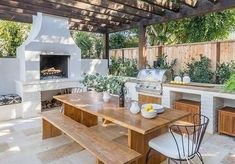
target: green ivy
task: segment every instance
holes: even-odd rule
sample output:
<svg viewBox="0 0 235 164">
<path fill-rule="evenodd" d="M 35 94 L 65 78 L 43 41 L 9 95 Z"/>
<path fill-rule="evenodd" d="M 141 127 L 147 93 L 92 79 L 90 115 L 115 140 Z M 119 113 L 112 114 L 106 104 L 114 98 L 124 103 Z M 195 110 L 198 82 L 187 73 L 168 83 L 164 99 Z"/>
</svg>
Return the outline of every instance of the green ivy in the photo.
<svg viewBox="0 0 235 164">
<path fill-rule="evenodd" d="M 199 60 L 192 59 L 192 61 L 191 63 L 187 63 L 187 71 L 186 71 L 189 75 L 191 79 L 192 82 L 207 83 L 213 83 L 213 76 L 214 74 L 211 69 L 211 60 L 206 57 L 201 55 Z"/>
</svg>

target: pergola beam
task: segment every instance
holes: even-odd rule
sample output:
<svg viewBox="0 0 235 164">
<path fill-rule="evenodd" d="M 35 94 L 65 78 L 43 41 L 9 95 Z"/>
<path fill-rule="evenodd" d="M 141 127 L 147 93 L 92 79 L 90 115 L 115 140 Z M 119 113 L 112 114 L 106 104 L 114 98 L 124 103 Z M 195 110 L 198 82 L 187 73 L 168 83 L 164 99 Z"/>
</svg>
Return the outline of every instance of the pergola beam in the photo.
<svg viewBox="0 0 235 164">
<path fill-rule="evenodd" d="M 27 0 L 0 0 L 0 4 L 12 7 L 20 8 L 49 14 L 67 17 L 70 18 L 87 20 L 88 21 L 97 22 L 97 24 L 104 23 L 102 24 L 107 24 L 116 26 L 122 24 L 129 23 L 132 21 L 111 17 L 106 15 L 98 14 L 91 12 L 81 10 L 74 7 L 64 6 L 65 5 L 60 5 L 46 1 L 39 0 L 35 1 Z"/>
<path fill-rule="evenodd" d="M 131 7 L 117 3 L 113 2 L 110 0 L 75 0 L 87 4 L 94 8 L 96 7 L 100 7 L 104 9 L 109 12 L 116 12 L 121 15 L 131 15 L 135 17 L 147 18 L 151 18 L 151 13 L 147 12 Z"/>
<path fill-rule="evenodd" d="M 130 23 L 135 20 L 132 20 L 120 17 L 112 16 L 114 15 L 108 14 L 102 13 L 102 14 L 96 11 L 90 11 L 85 9 L 87 8 L 80 6 L 79 8 L 79 5 L 75 3 L 67 3 L 71 0 L 39 0 L 35 1 L 27 0 L 21 0 L 19 1 L 24 1 L 28 3 L 31 3 L 35 5 L 39 5 L 43 4 L 45 6 L 50 6 L 56 9 L 60 9 L 61 11 L 62 12 L 67 10 L 68 11 L 73 12 L 71 13 L 76 13 L 85 16 L 90 17 L 94 17 L 100 19 L 105 19 L 111 21 L 119 22 L 124 24 L 126 23 Z"/>
<path fill-rule="evenodd" d="M 69 18 L 70 22 L 74 26 L 73 29 L 80 29 L 95 32 L 109 33 L 126 30 L 136 27 L 142 26 L 146 26 L 158 23 L 162 23 L 174 20 L 206 14 L 212 12 L 223 11 L 223 10 L 235 7 L 235 0 L 179 0 L 178 2 L 174 2 L 167 0 L 0 0 L 0 7 L 1 13 L 0 18 L 9 20 L 13 20 L 25 22 L 30 22 L 32 21 L 30 17 L 38 12 L 65 17 Z"/>
<path fill-rule="evenodd" d="M 20 22 L 27 23 L 32 23 L 32 16 L 31 14 L 27 14 L 18 12 L 14 12 L 1 9 L 1 7 L 0 6 L 0 11 L 1 19 L 4 20 Z M 85 24 L 85 22 L 69 21 L 70 22 L 69 25 L 71 30 L 76 30 L 92 32 L 102 33 L 106 33 L 107 31 L 107 29 L 103 27 L 98 27 L 93 25 Z"/>
<path fill-rule="evenodd" d="M 104 50 L 103 59 L 109 59 L 109 34 L 107 33 L 105 34 L 104 35 Z M 109 66 L 109 63 L 108 64 Z"/>
<path fill-rule="evenodd" d="M 180 11 L 179 10 L 179 5 L 169 0 L 146 0 L 144 1 L 150 4 L 155 5 L 159 7 L 164 8 L 164 9 L 176 12 Z"/>
<path fill-rule="evenodd" d="M 136 10 L 140 10 L 151 13 L 155 15 L 162 15 L 164 14 L 164 10 L 161 8 L 154 5 L 150 5 L 150 4 L 143 1 L 137 0 L 109 0 L 115 3 L 124 5 L 134 8 Z"/>
<path fill-rule="evenodd" d="M 217 12 L 222 11 L 226 9 L 234 8 L 235 6 L 235 1 L 227 0 L 220 0 L 216 3 L 215 4 L 211 2 L 208 0 L 201 0 L 197 2 L 197 7 L 193 8 L 193 9 L 186 6 L 181 6 L 178 13 L 174 13 L 166 11 L 165 15 L 162 17 L 157 17 L 150 20 L 144 20 L 137 23 L 133 23 L 132 25 L 129 25 L 110 30 L 109 31 L 110 33 L 114 32 L 121 31 L 133 28 L 135 28 L 142 24 L 143 25 L 150 25 L 158 23 L 162 23 L 167 22 L 173 20 L 178 20 L 184 18 L 198 16 L 213 12 Z"/>
<path fill-rule="evenodd" d="M 138 65 L 139 69 L 143 69 L 146 65 L 147 57 L 146 51 L 147 47 L 147 43 L 146 45 L 147 41 L 146 30 L 146 26 L 140 25 L 139 28 L 139 47 L 138 56 L 139 54 L 138 59 Z"/>
<path fill-rule="evenodd" d="M 87 0 L 46 0 L 49 2 L 61 5 L 72 7 L 74 7 L 81 10 L 81 9 L 90 12 L 94 12 L 99 14 L 103 14 L 105 15 L 114 17 L 119 18 L 124 20 L 137 21 L 141 19 L 142 18 L 147 18 L 150 16 L 148 15 L 143 15 L 132 13 L 132 15 L 129 13 L 118 12 L 111 8 L 107 8 L 101 5 L 95 5 L 99 3 L 97 0 L 96 1 L 92 3 L 88 3 Z M 103 0 L 102 3 L 104 3 Z"/>
<path fill-rule="evenodd" d="M 106 34 L 107 33 L 107 29 L 102 27 L 98 27 L 91 25 L 84 24 L 73 22 L 71 22 L 69 23 L 70 29 L 71 30 L 85 31 L 90 32 L 102 33 Z"/>
<path fill-rule="evenodd" d="M 190 7 L 195 8 L 197 6 L 198 0 L 180 0 L 180 4 L 181 3 Z"/>
<path fill-rule="evenodd" d="M 32 23 L 32 15 L 25 14 L 21 14 L 13 12 L 7 11 L 0 9 L 0 11 L 1 19 L 4 20 L 19 22 L 26 23 Z"/>
<path fill-rule="evenodd" d="M 0 10 L 13 13 L 20 14 L 24 14 L 32 17 L 32 15 L 37 15 L 37 12 L 35 11 L 27 10 L 19 8 L 15 8 L 6 6 L 4 6 L 0 4 Z M 69 18 L 70 22 L 79 23 L 90 25 L 96 26 L 95 22 L 91 22 L 84 20 L 70 18 L 70 20 Z M 105 26 L 102 26 L 102 23 L 100 26 L 101 27 L 112 27 L 105 24 L 103 24 Z"/>
</svg>

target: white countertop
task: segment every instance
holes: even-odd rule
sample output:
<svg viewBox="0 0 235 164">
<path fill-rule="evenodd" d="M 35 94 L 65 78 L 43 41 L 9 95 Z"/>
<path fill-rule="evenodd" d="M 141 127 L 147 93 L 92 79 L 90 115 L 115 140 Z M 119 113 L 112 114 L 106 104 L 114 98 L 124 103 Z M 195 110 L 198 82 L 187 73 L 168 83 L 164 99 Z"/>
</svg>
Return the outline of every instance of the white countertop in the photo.
<svg viewBox="0 0 235 164">
<path fill-rule="evenodd" d="M 168 89 L 174 91 L 185 93 L 198 94 L 200 95 L 205 94 L 209 94 L 214 96 L 212 97 L 226 98 L 231 99 L 235 99 L 235 93 L 229 93 L 224 91 L 222 85 L 212 84 L 193 83 L 192 83 L 192 85 L 188 85 L 170 84 L 163 84 L 163 90 L 166 89 Z"/>
</svg>

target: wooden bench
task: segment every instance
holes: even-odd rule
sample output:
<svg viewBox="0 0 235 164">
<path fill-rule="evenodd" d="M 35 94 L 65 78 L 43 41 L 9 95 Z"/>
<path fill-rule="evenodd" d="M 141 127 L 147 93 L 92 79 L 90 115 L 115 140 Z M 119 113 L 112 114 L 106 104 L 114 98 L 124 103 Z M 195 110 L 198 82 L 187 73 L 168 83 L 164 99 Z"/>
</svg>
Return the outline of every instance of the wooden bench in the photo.
<svg viewBox="0 0 235 164">
<path fill-rule="evenodd" d="M 43 139 L 54 137 L 59 135 L 63 132 L 64 133 L 70 137 L 84 148 L 94 155 L 97 159 L 97 163 L 103 163 L 112 164 L 110 163 L 120 164 L 129 163 L 134 161 L 140 157 L 141 155 L 135 151 L 123 145 L 117 143 L 113 141 L 108 140 L 99 135 L 98 133 L 93 131 L 87 127 L 79 123 L 64 115 L 58 111 L 48 111 L 50 112 L 45 112 L 42 114 L 43 122 Z"/>
</svg>

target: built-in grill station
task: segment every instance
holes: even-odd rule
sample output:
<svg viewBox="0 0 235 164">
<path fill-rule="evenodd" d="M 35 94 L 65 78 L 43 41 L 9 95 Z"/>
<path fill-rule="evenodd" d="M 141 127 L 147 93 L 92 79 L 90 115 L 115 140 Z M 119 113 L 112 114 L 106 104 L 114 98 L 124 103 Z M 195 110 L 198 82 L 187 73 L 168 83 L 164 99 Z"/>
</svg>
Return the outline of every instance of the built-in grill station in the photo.
<svg viewBox="0 0 235 164">
<path fill-rule="evenodd" d="M 164 69 L 142 69 L 144 70 L 140 70 L 137 76 L 137 82 L 138 80 L 136 87 L 136 91 L 139 92 L 152 94 L 157 95 L 161 95 L 162 93 L 162 84 L 171 80 L 171 75 L 170 71 L 168 71 Z"/>
</svg>

